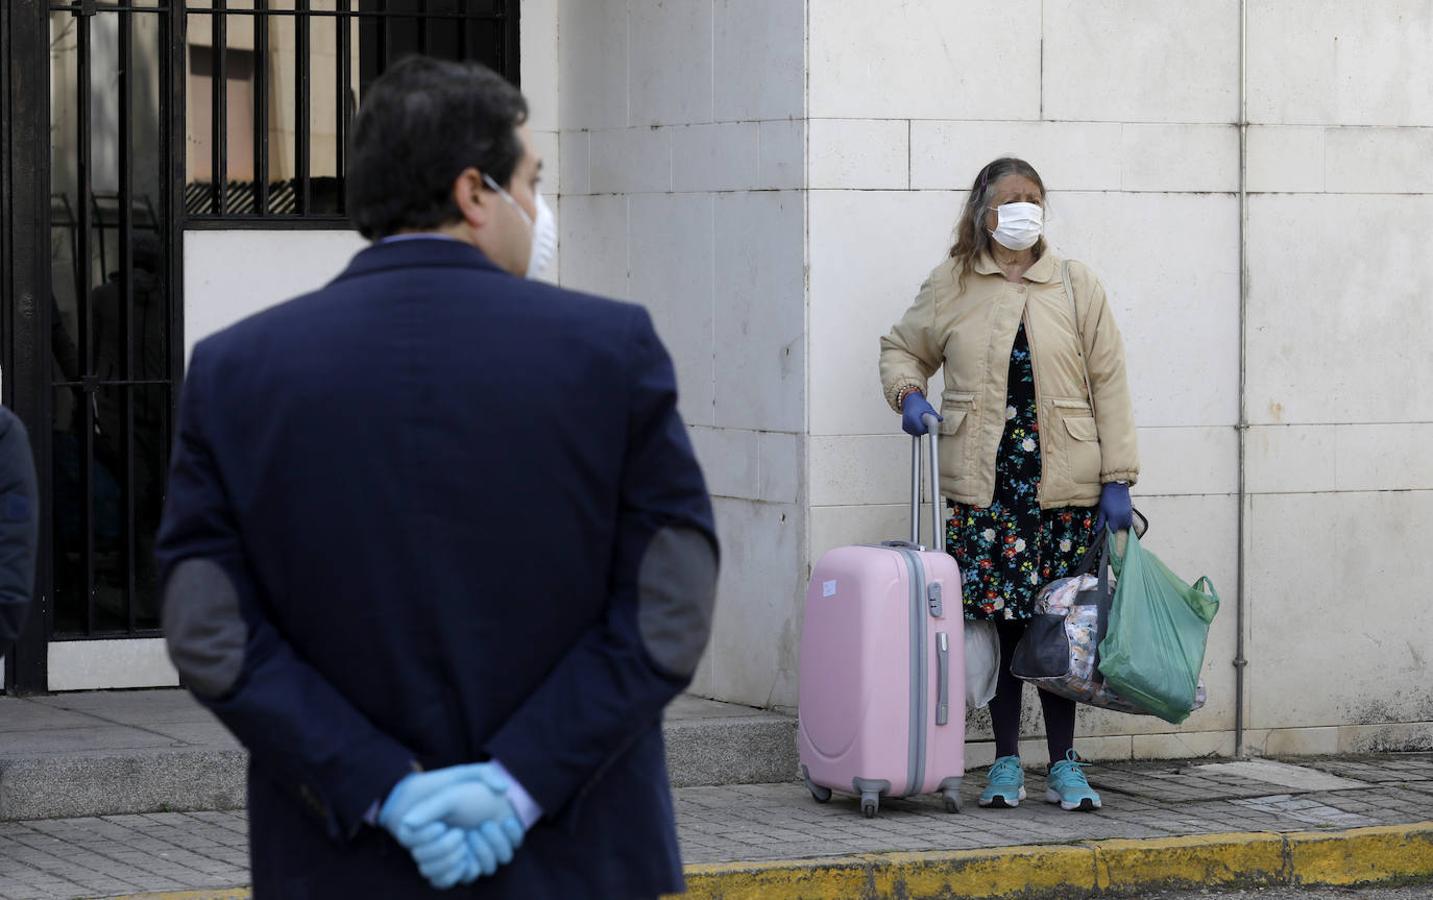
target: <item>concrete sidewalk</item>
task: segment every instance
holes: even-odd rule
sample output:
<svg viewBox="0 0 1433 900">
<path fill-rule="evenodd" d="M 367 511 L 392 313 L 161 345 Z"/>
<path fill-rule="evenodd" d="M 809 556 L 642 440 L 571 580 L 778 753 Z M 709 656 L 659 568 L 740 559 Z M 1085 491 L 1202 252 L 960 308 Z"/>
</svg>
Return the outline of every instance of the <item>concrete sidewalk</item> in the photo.
<svg viewBox="0 0 1433 900">
<path fill-rule="evenodd" d="M 240 808 L 244 803 L 247 755 L 221 724 L 182 689 L 72 693 L 32 698 L 0 697 L 0 821 Z M 791 716 L 684 696 L 669 708 L 665 725 L 670 776 L 676 786 L 784 781 L 796 774 L 795 721 Z"/>
<path fill-rule="evenodd" d="M 850 797 L 819 805 L 796 783 L 690 787 L 676 790 L 677 811 L 692 897 L 775 900 L 790 898 L 1005 896 L 1083 897 L 1167 887 L 1280 884 L 1340 884 L 1433 877 L 1433 753 L 1278 761 L 1092 765 L 1090 779 L 1104 794 L 1105 810 L 1087 814 L 1066 813 L 1042 802 L 1043 778 L 1028 773 L 1029 801 L 1017 810 L 979 810 L 974 803 L 982 773 L 973 773 L 965 789 L 965 812 L 948 815 L 935 800 L 887 801 L 877 819 L 863 819 Z M 0 823 L 0 899 L 112 896 L 149 892 L 237 889 L 183 896 L 245 896 L 244 821 L 241 811 Z"/>
</svg>

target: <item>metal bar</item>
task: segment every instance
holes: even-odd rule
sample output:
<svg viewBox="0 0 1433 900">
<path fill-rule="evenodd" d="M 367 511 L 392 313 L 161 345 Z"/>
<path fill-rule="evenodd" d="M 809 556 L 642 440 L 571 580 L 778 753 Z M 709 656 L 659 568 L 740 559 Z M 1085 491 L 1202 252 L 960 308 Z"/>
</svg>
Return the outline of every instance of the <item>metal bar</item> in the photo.
<svg viewBox="0 0 1433 900">
<path fill-rule="evenodd" d="M 1233 665 L 1236 674 L 1235 697 L 1235 757 L 1245 757 L 1246 723 L 1245 717 L 1247 660 L 1245 631 L 1247 613 L 1248 523 L 1247 444 L 1250 425 L 1247 382 L 1248 368 L 1248 296 L 1249 292 L 1248 239 L 1249 206 L 1248 199 L 1248 0 L 1240 0 L 1239 169 L 1239 362 L 1237 452 L 1238 456 L 1237 495 L 1238 500 L 1237 519 L 1236 650 Z"/>
<path fill-rule="evenodd" d="M 134 130 L 132 126 L 133 58 L 133 13 L 120 13 L 118 90 L 119 94 L 119 200 L 120 204 L 119 239 L 121 298 L 121 331 L 124 343 L 123 376 L 128 379 L 134 375 L 134 351 L 133 319 L 134 299 L 133 254 L 133 152 Z M 123 392 L 122 444 L 126 535 L 124 556 L 126 621 L 128 630 L 135 629 L 135 571 L 136 551 L 134 479 L 133 388 L 109 388 Z"/>
<path fill-rule="evenodd" d="M 351 44 L 352 18 L 339 18 L 337 22 L 337 76 L 336 80 L 337 104 L 335 176 L 338 189 L 337 204 L 340 212 L 346 212 L 346 144 L 351 122 L 351 114 L 349 98 L 352 77 Z M 339 0 L 339 12 L 351 12 L 351 0 Z"/>
<path fill-rule="evenodd" d="M 93 355 L 89 295 L 92 209 L 89 200 L 92 191 L 90 166 L 91 160 L 90 126 L 91 114 L 90 55 L 90 18 L 76 17 L 77 38 L 77 181 L 80 200 L 78 204 L 80 222 L 79 235 L 82 279 L 76 286 L 79 366 L 86 379 L 80 413 L 82 448 L 80 467 L 81 495 L 84 504 L 82 550 L 85 571 L 84 594 L 86 633 L 94 631 L 94 538 L 92 469 L 94 454 L 93 383 L 89 378 L 93 372 Z"/>
<path fill-rule="evenodd" d="M 183 371 L 184 362 L 183 319 L 183 244 L 185 180 L 186 176 L 185 127 L 187 111 L 187 19 L 185 15 L 185 0 L 171 0 L 177 7 L 161 22 L 160 120 L 169 124 L 162 128 L 161 150 L 164 176 L 161 180 L 162 207 L 165 211 L 161 232 L 165 238 L 165 291 L 168 362 L 167 373 L 172 383 Z M 171 385 L 167 397 L 169 414 L 166 419 L 167 434 L 162 436 L 161 447 L 172 447 L 177 410 L 177 391 Z"/>
<path fill-rule="evenodd" d="M 311 196 L 310 185 L 310 75 L 310 19 L 306 14 L 296 18 L 296 91 L 295 116 L 295 174 L 299 200 L 297 215 L 304 216 L 309 212 Z M 297 12 L 309 13 L 309 0 L 297 0 Z"/>
<path fill-rule="evenodd" d="M 212 17 L 211 109 L 212 175 L 215 214 L 223 215 L 226 210 L 227 92 L 227 31 L 226 0 L 213 0 L 215 13 Z"/>
<path fill-rule="evenodd" d="M 255 208 L 257 214 L 262 215 L 268 211 L 269 166 L 268 90 L 269 34 L 269 19 L 265 17 L 254 20 L 255 60 L 254 83 L 255 94 L 254 129 L 255 179 Z M 256 0 L 256 11 L 261 12 L 267 11 L 268 0 Z"/>
<path fill-rule="evenodd" d="M 500 70 L 510 82 L 516 86 L 520 86 L 521 79 L 520 32 L 520 0 L 504 0 L 503 11 L 500 16 L 502 23 L 503 68 Z"/>
</svg>

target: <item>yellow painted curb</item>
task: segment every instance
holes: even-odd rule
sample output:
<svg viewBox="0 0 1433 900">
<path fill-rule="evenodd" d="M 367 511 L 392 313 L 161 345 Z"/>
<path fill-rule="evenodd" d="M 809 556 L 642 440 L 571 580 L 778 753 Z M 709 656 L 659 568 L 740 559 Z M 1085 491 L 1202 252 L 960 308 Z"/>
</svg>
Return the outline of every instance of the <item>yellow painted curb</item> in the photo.
<svg viewBox="0 0 1433 900">
<path fill-rule="evenodd" d="M 1292 883 L 1306 885 L 1348 885 L 1371 881 L 1433 877 L 1433 822 L 1418 825 L 1363 828 L 1339 833 L 1305 832 L 1284 835 L 1288 846 Z"/>
<path fill-rule="evenodd" d="M 1261 885 L 1281 883 L 1285 870 L 1284 837 L 1274 833 L 1225 833 L 1152 839 L 1127 839 L 1090 842 L 1094 852 L 1097 883 L 1100 889 L 1126 889 L 1155 884 L 1177 887 L 1197 887 L 1235 884 Z"/>
<path fill-rule="evenodd" d="M 1340 885 L 1433 877 L 1433 821 L 1407 825 L 1309 833 L 1229 833 L 1150 839 L 1094 841 L 1074 845 L 1024 846 L 965 851 L 873 854 L 806 860 L 687 866 L 688 898 L 699 900 L 860 900 L 943 898 L 1025 898 L 1130 892 L 1139 889 L 1215 886 Z"/>
</svg>

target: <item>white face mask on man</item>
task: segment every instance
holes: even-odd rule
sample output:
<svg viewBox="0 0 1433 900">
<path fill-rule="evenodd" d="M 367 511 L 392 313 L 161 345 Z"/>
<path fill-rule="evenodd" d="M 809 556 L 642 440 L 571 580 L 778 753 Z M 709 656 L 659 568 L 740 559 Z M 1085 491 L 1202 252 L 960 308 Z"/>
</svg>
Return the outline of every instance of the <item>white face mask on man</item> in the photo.
<svg viewBox="0 0 1433 900">
<path fill-rule="evenodd" d="M 996 242 L 1013 251 L 1020 251 L 1030 248 L 1039 240 L 1043 230 L 1043 209 L 1039 204 L 1024 202 L 1013 202 L 997 206 L 998 225 L 991 235 Z"/>
<path fill-rule="evenodd" d="M 541 274 L 550 263 L 556 251 L 558 239 L 555 222 L 550 209 L 540 193 L 534 195 L 538 215 L 535 221 L 512 196 L 488 175 L 483 175 L 484 182 L 503 197 L 523 219 L 528 226 L 531 234 L 531 244 L 528 266 L 525 274 L 527 278 L 534 278 Z"/>
</svg>

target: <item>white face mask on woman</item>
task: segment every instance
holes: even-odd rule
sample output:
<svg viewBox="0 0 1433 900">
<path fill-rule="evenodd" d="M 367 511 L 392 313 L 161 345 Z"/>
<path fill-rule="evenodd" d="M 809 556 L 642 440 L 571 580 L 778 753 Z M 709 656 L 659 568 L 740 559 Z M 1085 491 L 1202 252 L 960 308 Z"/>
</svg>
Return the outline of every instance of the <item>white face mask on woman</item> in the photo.
<svg viewBox="0 0 1433 900">
<path fill-rule="evenodd" d="M 1043 228 L 1043 209 L 1039 204 L 1024 202 L 1013 202 L 997 206 L 998 225 L 991 235 L 996 242 L 1013 251 L 1021 251 L 1032 247 L 1040 238 Z"/>
<path fill-rule="evenodd" d="M 534 195 L 537 213 L 535 222 L 510 193 L 485 174 L 482 179 L 515 209 L 527 224 L 531 232 L 531 243 L 529 260 L 526 273 L 526 278 L 534 278 L 545 270 L 555 253 L 558 239 L 555 222 L 550 209 L 540 193 Z"/>
</svg>

